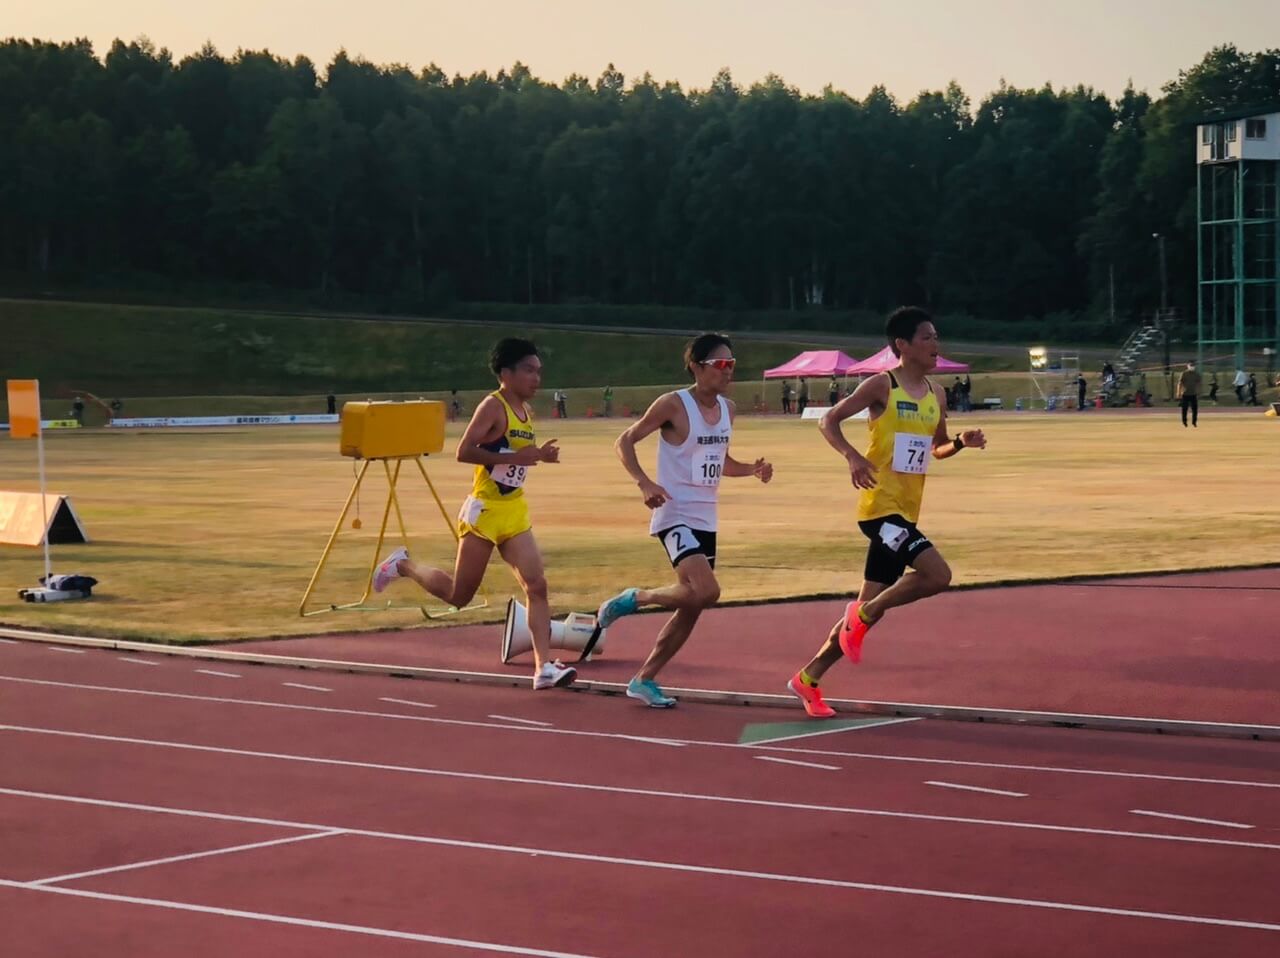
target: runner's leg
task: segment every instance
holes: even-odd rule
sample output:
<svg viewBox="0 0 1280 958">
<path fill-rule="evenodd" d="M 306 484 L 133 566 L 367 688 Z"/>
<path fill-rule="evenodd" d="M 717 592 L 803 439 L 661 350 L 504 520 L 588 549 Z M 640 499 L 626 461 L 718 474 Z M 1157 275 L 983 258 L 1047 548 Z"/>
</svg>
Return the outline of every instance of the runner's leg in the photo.
<svg viewBox="0 0 1280 958">
<path fill-rule="evenodd" d="M 936 548 L 931 546 L 919 554 L 913 562 L 913 571 L 906 574 L 893 585 L 874 597 L 863 606 L 867 621 L 873 623 L 883 616 L 889 609 L 902 606 L 942 592 L 949 588 L 952 576 L 951 569 Z"/>
<path fill-rule="evenodd" d="M 512 569 L 525 592 L 528 615 L 528 626 L 532 637 L 536 671 L 543 663 L 551 660 L 550 647 L 550 619 L 547 587 L 543 566 L 543 561 L 532 530 L 527 530 L 502 543 L 498 548 L 502 557 Z"/>
<path fill-rule="evenodd" d="M 665 604 L 660 599 L 672 600 L 677 595 L 687 604 L 666 606 L 677 610 L 659 632 L 654 648 L 637 674 L 639 678 L 652 680 L 680 649 L 689 637 L 703 609 L 715 604 L 720 594 L 720 588 L 707 557 L 701 554 L 693 554 L 680 561 L 676 568 L 679 584 L 665 589 L 642 591 L 638 597 L 648 597 L 651 604 Z"/>
<path fill-rule="evenodd" d="M 803 672 L 815 683 L 826 673 L 833 664 L 844 656 L 838 641 L 839 632 L 844 624 L 843 616 L 832 627 L 824 644 L 816 656 L 804 667 Z M 883 583 L 864 580 L 858 596 L 858 601 L 866 603 L 890 587 Z"/>
<path fill-rule="evenodd" d="M 399 574 L 415 581 L 430 594 L 452 606 L 461 608 L 469 602 L 479 587 L 493 549 L 493 542 L 472 534 L 466 534 L 459 539 L 453 576 L 440 569 L 418 564 L 409 559 L 402 559 L 398 564 Z"/>
</svg>

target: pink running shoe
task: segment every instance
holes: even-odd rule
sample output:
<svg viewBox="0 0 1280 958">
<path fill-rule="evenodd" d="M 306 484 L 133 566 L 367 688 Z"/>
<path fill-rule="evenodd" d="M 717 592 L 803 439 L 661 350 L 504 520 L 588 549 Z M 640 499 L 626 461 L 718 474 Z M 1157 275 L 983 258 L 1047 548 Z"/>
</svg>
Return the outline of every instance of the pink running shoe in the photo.
<svg viewBox="0 0 1280 958">
<path fill-rule="evenodd" d="M 860 662 L 862 645 L 869 628 L 868 624 L 864 622 L 858 612 L 862 604 L 859 600 L 848 604 L 845 614 L 844 622 L 840 630 L 838 638 L 841 649 L 850 660 L 856 664 Z"/>
<path fill-rule="evenodd" d="M 837 712 L 824 702 L 819 687 L 808 685 L 802 681 L 799 672 L 787 682 L 787 688 L 801 700 L 808 715 L 815 718 L 828 718 L 834 716 Z"/>
<path fill-rule="evenodd" d="M 393 579 L 399 576 L 398 565 L 399 561 L 409 558 L 405 547 L 400 547 L 391 553 L 377 568 L 373 577 L 373 592 L 378 593 L 383 592 Z"/>
</svg>

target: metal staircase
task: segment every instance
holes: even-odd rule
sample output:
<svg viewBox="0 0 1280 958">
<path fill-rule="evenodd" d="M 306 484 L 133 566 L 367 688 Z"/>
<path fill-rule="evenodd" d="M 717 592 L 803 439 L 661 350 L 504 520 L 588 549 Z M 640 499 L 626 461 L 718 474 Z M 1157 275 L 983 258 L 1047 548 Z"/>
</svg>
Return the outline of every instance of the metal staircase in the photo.
<svg viewBox="0 0 1280 958">
<path fill-rule="evenodd" d="M 1157 310 L 1151 319 L 1133 331 L 1122 347 L 1113 363 L 1118 387 L 1127 387 L 1147 357 L 1156 349 L 1164 346 L 1170 330 L 1178 321 L 1177 310 L 1171 309 Z"/>
</svg>

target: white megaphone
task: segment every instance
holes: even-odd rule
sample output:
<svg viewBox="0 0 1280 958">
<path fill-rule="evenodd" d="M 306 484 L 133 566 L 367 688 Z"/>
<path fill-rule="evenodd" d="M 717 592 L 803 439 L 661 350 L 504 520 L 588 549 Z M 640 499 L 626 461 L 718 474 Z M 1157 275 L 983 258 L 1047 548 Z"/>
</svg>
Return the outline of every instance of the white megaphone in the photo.
<svg viewBox="0 0 1280 958">
<path fill-rule="evenodd" d="M 551 620 L 550 648 L 584 652 L 582 659 L 590 661 L 591 657 L 602 653 L 606 631 L 601 629 L 593 644 L 592 640 L 596 635 L 596 617 L 589 614 L 571 613 L 562 621 Z M 532 636 L 528 626 L 527 608 L 512 597 L 508 603 L 501 649 L 501 661 L 507 664 L 512 658 L 532 650 Z"/>
</svg>

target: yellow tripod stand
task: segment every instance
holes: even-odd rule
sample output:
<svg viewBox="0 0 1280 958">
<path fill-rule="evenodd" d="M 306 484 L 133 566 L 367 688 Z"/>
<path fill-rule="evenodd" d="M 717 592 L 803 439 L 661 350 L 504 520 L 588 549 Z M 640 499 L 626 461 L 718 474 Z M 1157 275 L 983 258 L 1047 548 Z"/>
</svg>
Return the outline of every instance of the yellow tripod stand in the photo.
<svg viewBox="0 0 1280 958">
<path fill-rule="evenodd" d="M 403 462 L 408 458 L 416 464 L 456 545 L 458 534 L 420 458 L 428 452 L 438 452 L 443 446 L 443 403 L 420 401 L 403 403 L 346 403 L 342 415 L 342 454 L 364 460 L 299 606 L 299 615 L 306 617 L 336 611 L 376 611 L 416 608 L 429 620 L 488 605 L 487 594 L 481 589 L 479 599 L 461 609 L 455 607 L 435 608 L 414 604 L 396 604 L 389 599 L 371 602 L 373 576 L 382 555 L 391 513 L 394 508 L 402 544 L 407 548 L 408 536 L 398 498 L 397 487 Z M 379 531 L 361 597 L 353 602 L 307 608 L 315 588 L 370 467 L 375 460 L 382 463 L 388 489 Z"/>
</svg>

